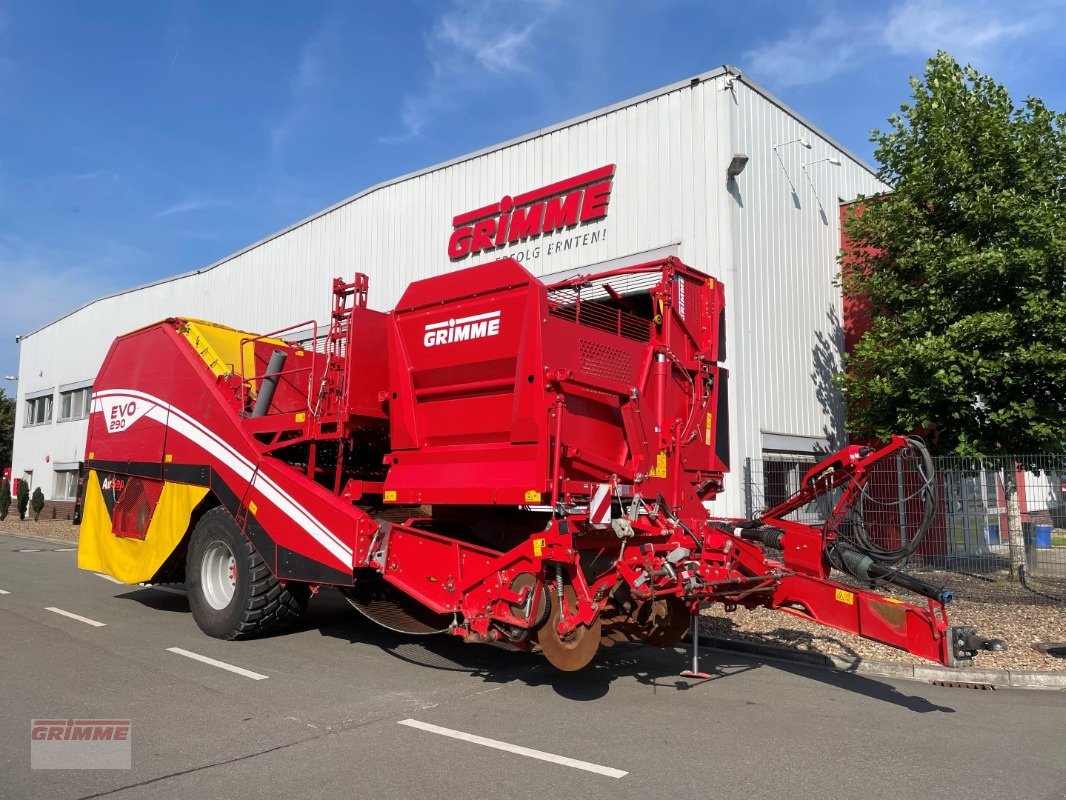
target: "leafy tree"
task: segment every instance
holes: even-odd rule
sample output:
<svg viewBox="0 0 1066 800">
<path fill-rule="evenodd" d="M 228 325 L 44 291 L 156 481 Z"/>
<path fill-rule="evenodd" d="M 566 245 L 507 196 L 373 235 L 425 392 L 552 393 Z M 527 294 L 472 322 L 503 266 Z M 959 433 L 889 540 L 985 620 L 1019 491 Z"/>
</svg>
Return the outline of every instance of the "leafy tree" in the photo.
<svg viewBox="0 0 1066 800">
<path fill-rule="evenodd" d="M 39 519 L 40 514 L 44 506 L 45 501 L 43 493 L 39 486 L 34 489 L 30 502 L 30 507 L 33 513 L 35 523 Z"/>
<path fill-rule="evenodd" d="M 16 493 L 16 506 L 20 520 L 25 520 L 29 499 L 29 490 L 27 481 L 20 479 Z"/>
<path fill-rule="evenodd" d="M 0 388 L 0 468 L 11 466 L 12 460 L 13 438 L 15 415 L 15 399 L 7 396 L 3 388 Z"/>
<path fill-rule="evenodd" d="M 1006 88 L 941 51 L 927 63 L 923 78 L 911 78 L 912 100 L 889 118 L 889 131 L 873 131 L 880 178 L 893 187 L 892 192 L 867 201 L 845 224 L 857 253 L 842 266 L 844 294 L 868 303 L 873 323 L 847 360 L 848 374 L 840 378 L 852 433 L 859 438 L 883 438 L 891 432 L 925 430 L 936 450 L 971 456 L 1065 451 L 1066 439 L 1066 115 L 1053 112 L 1032 96 L 1016 106 Z M 1012 566 L 1021 564 L 1020 515 L 1009 513 Z M 1007 469 L 1007 500 L 1017 506 L 1014 472 Z"/>
<path fill-rule="evenodd" d="M 0 522 L 6 519 L 12 499 L 10 491 L 9 481 L 3 479 L 0 483 Z"/>
</svg>

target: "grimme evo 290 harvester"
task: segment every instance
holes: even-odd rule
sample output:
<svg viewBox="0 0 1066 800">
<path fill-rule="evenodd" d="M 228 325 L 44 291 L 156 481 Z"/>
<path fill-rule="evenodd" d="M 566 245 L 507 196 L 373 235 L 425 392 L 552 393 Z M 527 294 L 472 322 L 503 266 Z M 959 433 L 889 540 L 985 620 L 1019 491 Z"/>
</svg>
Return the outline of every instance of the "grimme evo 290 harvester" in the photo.
<svg viewBox="0 0 1066 800">
<path fill-rule="evenodd" d="M 319 586 L 337 586 L 357 609 L 388 628 L 411 633 L 447 632 L 475 641 L 539 650 L 557 669 L 576 670 L 590 663 L 600 646 L 627 639 L 670 647 L 681 640 L 702 603 L 775 608 L 949 664 L 972 657 L 982 643 L 971 628 L 950 628 L 945 608 L 950 594 L 904 575 L 891 563 L 913 552 L 913 544 L 893 554 L 869 540 L 857 514 L 872 467 L 890 457 L 915 453 L 926 500 L 931 500 L 931 465 L 917 442 L 897 437 L 879 449 L 851 446 L 809 470 L 797 495 L 751 520 L 712 520 L 703 504 L 720 493 L 728 461 L 723 285 L 673 258 L 545 284 L 510 259 L 414 282 L 390 314 L 367 308 L 367 276 L 334 281 L 331 325 L 305 336 L 255 335 L 195 319 L 173 317 L 116 339 L 94 384 L 79 510 L 81 521 L 79 566 L 131 583 L 185 582 L 194 619 L 205 633 L 228 640 L 248 636 L 295 620 Z M 923 608 L 827 579 L 833 566 L 861 580 L 897 583 L 929 599 Z M 833 507 L 820 529 L 785 518 L 789 513 L 819 496 Z"/>
</svg>

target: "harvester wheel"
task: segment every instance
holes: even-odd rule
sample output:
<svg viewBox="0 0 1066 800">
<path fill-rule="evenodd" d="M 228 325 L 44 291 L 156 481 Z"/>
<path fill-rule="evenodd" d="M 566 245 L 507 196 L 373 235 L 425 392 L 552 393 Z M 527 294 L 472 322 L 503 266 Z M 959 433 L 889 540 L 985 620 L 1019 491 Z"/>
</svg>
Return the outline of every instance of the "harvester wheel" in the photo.
<svg viewBox="0 0 1066 800">
<path fill-rule="evenodd" d="M 664 648 L 674 647 L 683 639 L 689 628 L 691 616 L 685 603 L 675 597 L 660 597 L 651 602 L 649 617 L 645 625 L 645 641 L 654 646 Z"/>
<path fill-rule="evenodd" d="M 561 610 L 557 596 L 553 593 L 551 597 L 551 608 L 547 620 L 537 633 L 537 641 L 547 660 L 557 669 L 564 671 L 577 671 L 588 665 L 596 655 L 600 644 L 602 621 L 598 616 L 590 626 L 580 625 L 565 636 L 560 636 L 557 630 L 557 626 L 561 618 Z M 577 607 L 576 593 L 570 585 L 563 588 L 563 598 L 570 613 L 576 612 Z"/>
<path fill-rule="evenodd" d="M 263 560 L 226 509 L 219 507 L 204 513 L 193 531 L 186 561 L 186 587 L 193 618 L 204 633 L 217 638 L 230 640 L 246 638 L 292 623 L 302 614 L 311 595 L 307 585 L 290 583 L 283 586 L 271 573 Z"/>
</svg>

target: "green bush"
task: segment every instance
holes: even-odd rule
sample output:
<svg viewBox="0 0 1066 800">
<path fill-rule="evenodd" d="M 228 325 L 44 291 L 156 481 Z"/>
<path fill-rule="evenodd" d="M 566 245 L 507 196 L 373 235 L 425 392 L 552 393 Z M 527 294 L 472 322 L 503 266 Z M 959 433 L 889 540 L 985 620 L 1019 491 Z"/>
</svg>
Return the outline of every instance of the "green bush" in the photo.
<svg viewBox="0 0 1066 800">
<path fill-rule="evenodd" d="M 38 487 L 36 487 L 33 492 L 30 504 L 31 510 L 32 510 L 35 522 L 39 520 L 40 514 L 44 506 L 45 501 L 42 490 Z"/>
<path fill-rule="evenodd" d="M 25 519 L 29 501 L 29 492 L 28 483 L 24 480 L 20 480 L 18 486 L 16 497 L 16 505 L 20 521 Z"/>
<path fill-rule="evenodd" d="M 9 480 L 4 480 L 0 482 L 0 521 L 4 520 L 8 514 L 9 507 L 12 499 L 10 491 Z"/>
</svg>

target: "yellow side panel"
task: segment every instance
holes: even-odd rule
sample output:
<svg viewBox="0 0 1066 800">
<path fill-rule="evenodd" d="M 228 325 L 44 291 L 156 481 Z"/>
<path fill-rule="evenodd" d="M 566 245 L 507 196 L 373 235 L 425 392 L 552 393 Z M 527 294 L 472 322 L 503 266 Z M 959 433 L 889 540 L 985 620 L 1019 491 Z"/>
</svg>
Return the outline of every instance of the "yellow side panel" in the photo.
<svg viewBox="0 0 1066 800">
<path fill-rule="evenodd" d="M 221 376 L 232 372 L 244 378 L 253 377 L 255 364 L 254 357 L 254 342 L 245 342 L 243 362 L 241 356 L 241 340 L 255 338 L 253 334 L 202 320 L 186 319 L 181 329 L 182 333 L 216 376 Z M 272 345 L 285 345 L 284 341 L 274 338 L 267 338 L 260 340 Z"/>
<path fill-rule="evenodd" d="M 114 536 L 112 532 L 112 524 L 95 471 L 90 471 L 86 479 L 82 522 L 80 530 L 78 554 L 78 566 L 83 569 L 107 574 L 125 583 L 134 584 L 150 581 L 180 542 L 188 528 L 192 512 L 208 492 L 208 488 L 172 483 L 165 484 L 144 540 Z"/>
</svg>

